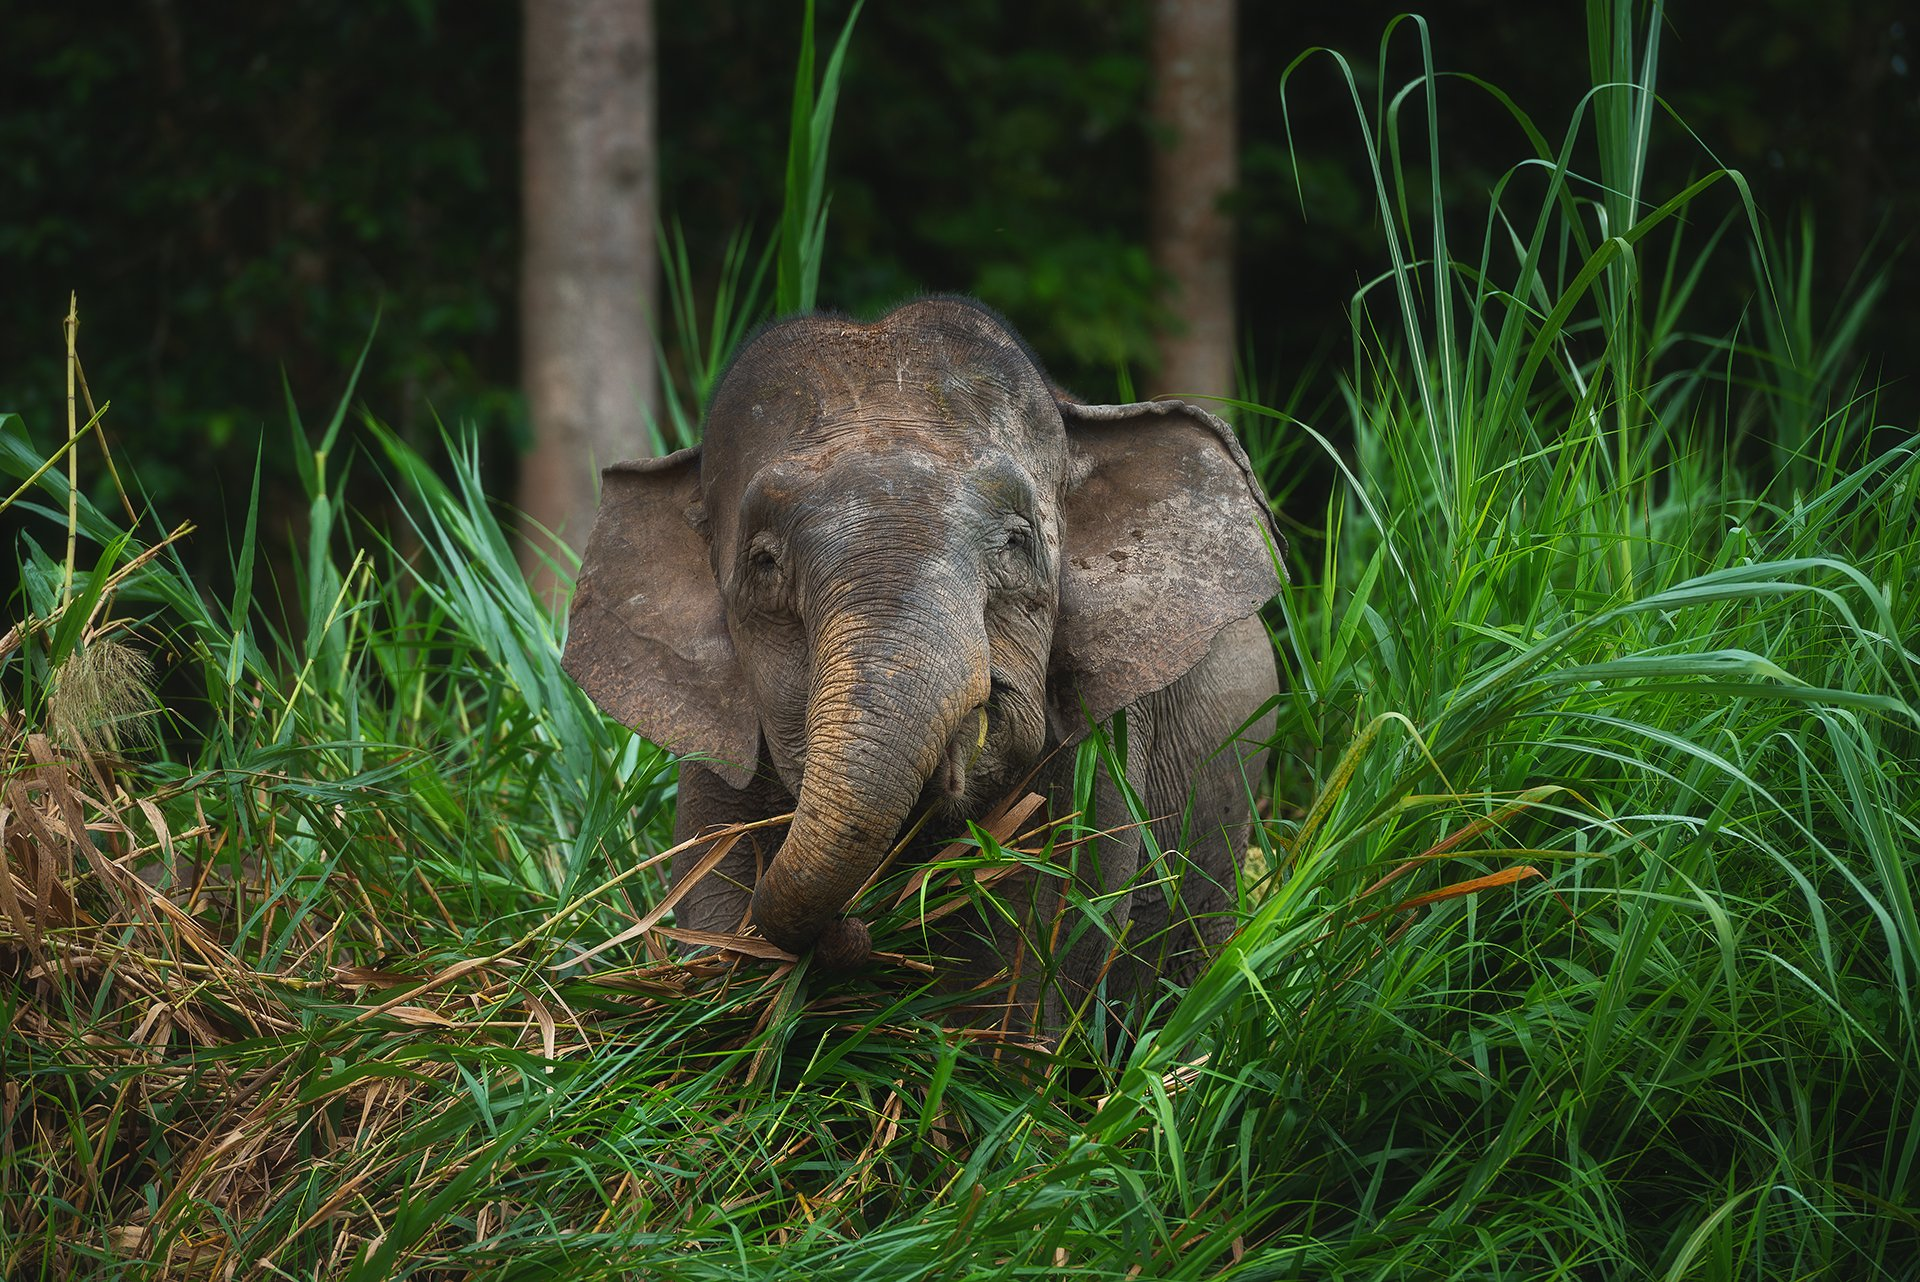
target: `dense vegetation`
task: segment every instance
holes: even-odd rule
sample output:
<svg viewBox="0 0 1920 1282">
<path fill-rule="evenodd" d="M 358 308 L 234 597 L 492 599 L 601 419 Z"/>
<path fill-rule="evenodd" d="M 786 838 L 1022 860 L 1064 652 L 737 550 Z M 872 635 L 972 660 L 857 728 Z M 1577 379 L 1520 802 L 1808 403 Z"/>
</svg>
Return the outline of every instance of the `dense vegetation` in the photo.
<svg viewBox="0 0 1920 1282">
<path fill-rule="evenodd" d="M 367 6 L 300 0 L 262 6 L 72 0 L 66 5 L 2 4 L 0 147 L 11 183 L 0 209 L 0 346 L 8 374 L 0 400 L 46 441 L 64 408 L 60 319 L 78 290 L 88 377 L 116 402 L 105 431 L 167 513 L 222 532 L 184 550 L 197 574 L 216 579 L 260 450 L 270 511 L 300 502 L 295 450 L 279 422 L 283 372 L 302 405 L 330 404 L 378 313 L 381 333 L 357 390 L 365 403 L 416 449 L 438 458 L 435 417 L 477 432 L 494 492 L 511 493 L 514 448 L 532 437 L 518 383 L 518 5 L 419 0 Z M 848 55 L 820 297 L 838 308 L 873 315 L 917 290 L 972 292 L 1008 315 L 1067 386 L 1092 399 L 1111 395 L 1117 362 L 1130 361 L 1140 387 L 1159 307 L 1147 258 L 1147 0 L 868 4 Z M 1884 381 L 1893 422 L 1920 414 L 1920 388 L 1883 361 L 1920 347 L 1920 258 L 1896 252 L 1920 217 L 1920 168 L 1909 160 L 1920 125 L 1920 29 L 1903 0 L 1756 0 L 1746 5 L 1672 8 L 1663 18 L 1661 93 L 1687 127 L 1660 116 L 1646 143 L 1650 170 L 1679 183 L 1721 165 L 1745 172 L 1763 211 L 1783 229 L 1805 209 L 1822 237 L 1809 275 L 1822 310 L 1840 296 L 1864 255 L 1889 287 L 1844 356 Z M 1240 5 L 1242 190 L 1236 202 L 1248 367 L 1262 399 L 1308 411 L 1347 446 L 1332 390 L 1346 355 L 1338 317 L 1355 286 L 1386 266 L 1368 162 L 1331 66 L 1312 66 L 1282 112 L 1277 83 L 1296 52 L 1314 45 L 1359 52 L 1354 71 L 1367 98 L 1398 86 L 1418 62 L 1405 43 L 1382 71 L 1367 54 L 1397 4 Z M 778 0 L 658 4 L 661 213 L 683 233 L 700 298 L 711 296 L 736 231 L 763 247 L 780 216 L 786 112 L 801 6 Z M 1583 5 L 1461 2 L 1436 8 L 1435 48 L 1442 69 L 1485 77 L 1557 129 L 1585 91 Z M 1459 194 L 1487 189 L 1528 143 L 1498 102 L 1457 76 L 1439 84 L 1448 186 Z M 1751 283 L 1742 251 L 1707 261 L 1689 319 L 1714 334 L 1740 324 Z M 350 497 L 366 510 L 387 498 L 371 470 L 358 471 Z M 853 0 L 819 0 L 822 28 L 839 30 Z M 1477 240 L 1483 215 L 1460 202 L 1454 232 Z M 1423 182 L 1407 191 L 1410 217 L 1431 215 Z M 97 468 L 82 478 L 96 502 L 112 500 Z M 687 368 L 669 327 L 675 373 Z"/>
<path fill-rule="evenodd" d="M 8 1276 L 777 1276 L 805 1268 L 876 1279 L 1047 1276 L 1911 1276 L 1920 1254 L 1920 918 L 1912 882 L 1920 839 L 1920 495 L 1912 424 L 1888 427 L 1847 357 L 1882 273 L 1865 262 L 1854 301 L 1829 315 L 1813 306 L 1818 242 L 1769 236 L 1742 176 L 1701 163 L 1697 180 L 1665 181 L 1644 162 L 1673 124 L 1657 106 L 1658 37 L 1624 5 L 1591 7 L 1591 93 L 1551 127 L 1478 84 L 1527 144 L 1489 184 L 1453 182 L 1423 23 L 1397 23 L 1382 47 L 1417 72 L 1383 96 L 1353 92 L 1392 269 L 1355 294 L 1351 351 L 1311 422 L 1246 401 L 1239 423 L 1276 496 L 1328 474 L 1325 511 L 1288 510 L 1304 528 L 1273 625 L 1284 682 L 1271 809 L 1244 890 L 1245 925 L 1220 961 L 1116 1059 L 1078 1037 L 1054 1060 L 950 1027 L 911 966 L 829 983 L 799 965 L 675 966 L 652 935 L 578 962 L 658 903 L 674 776 L 658 752 L 598 715 L 559 670 L 560 629 L 528 592 L 482 481 L 479 451 L 454 437 L 448 474 L 342 397 L 311 429 L 290 409 L 306 515 L 292 555 L 269 556 L 283 517 L 254 502 L 226 554 L 233 590 L 209 593 L 154 515 L 88 499 L 97 453 L 35 450 L 56 424 L 0 420 L 7 514 L 25 521 L 11 629 L 0 641 L 1 1005 L 0 1272 Z M 911 956 L 934 899 L 897 902 L 898 874 L 874 892 L 876 945 Z M 1695 324 L 1702 272 L 1750 271 L 1750 311 L 1733 331 Z M 1283 83 L 1288 106 L 1357 74 L 1324 53 Z M 352 476 L 391 491 L 376 521 L 340 504 Z M 956 862 L 1009 857 L 981 833 Z"/>
</svg>

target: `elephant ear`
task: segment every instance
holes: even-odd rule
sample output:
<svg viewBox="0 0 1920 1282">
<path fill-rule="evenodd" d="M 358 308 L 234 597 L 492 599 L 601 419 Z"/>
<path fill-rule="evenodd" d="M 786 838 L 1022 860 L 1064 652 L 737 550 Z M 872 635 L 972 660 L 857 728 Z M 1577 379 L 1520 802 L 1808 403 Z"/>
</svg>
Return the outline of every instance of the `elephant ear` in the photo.
<svg viewBox="0 0 1920 1282">
<path fill-rule="evenodd" d="M 1217 416 L 1180 401 L 1091 406 L 1062 399 L 1058 405 L 1068 433 L 1076 482 L 1069 487 L 1064 509 L 1059 616 L 1051 661 L 1051 692 L 1057 731 L 1066 737 L 1178 679 L 1203 657 L 1220 629 L 1257 611 L 1280 587 L 1276 567 L 1285 546 L 1260 483 L 1232 429 Z"/>
<path fill-rule="evenodd" d="M 727 626 L 725 602 L 715 582 L 701 509 L 697 447 L 660 458 L 616 464 L 604 469 L 601 501 L 572 603 L 563 666 L 597 705 L 647 738 L 675 752 L 702 756 L 734 788 L 746 786 L 758 757 L 759 716 L 750 701 Z"/>
</svg>

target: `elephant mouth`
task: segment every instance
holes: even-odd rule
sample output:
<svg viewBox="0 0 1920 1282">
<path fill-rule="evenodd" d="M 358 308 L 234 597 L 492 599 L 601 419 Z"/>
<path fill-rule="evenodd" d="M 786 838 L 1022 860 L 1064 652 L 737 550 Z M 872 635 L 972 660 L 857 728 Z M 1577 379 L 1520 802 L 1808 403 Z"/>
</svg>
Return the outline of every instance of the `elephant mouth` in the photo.
<svg viewBox="0 0 1920 1282">
<path fill-rule="evenodd" d="M 988 700 L 962 719 L 944 749 L 940 765 L 923 788 L 917 806 L 930 811 L 932 820 L 976 819 L 997 803 L 1016 780 L 1021 764 L 1009 759 L 1012 738 L 1008 707 L 1013 687 L 998 677 L 992 679 Z"/>
</svg>

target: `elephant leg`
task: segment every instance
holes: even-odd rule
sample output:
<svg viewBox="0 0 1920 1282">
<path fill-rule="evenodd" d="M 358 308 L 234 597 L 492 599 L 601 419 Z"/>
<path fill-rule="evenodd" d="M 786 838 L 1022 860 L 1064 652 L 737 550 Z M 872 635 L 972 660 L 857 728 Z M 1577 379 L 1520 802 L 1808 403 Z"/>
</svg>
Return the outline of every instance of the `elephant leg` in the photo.
<svg viewBox="0 0 1920 1282">
<path fill-rule="evenodd" d="M 1050 959 L 1040 1004 L 1043 1028 L 1056 1033 L 1074 1019 L 1091 1020 L 1096 1012 L 1091 1000 L 1105 987 L 1107 997 L 1122 997 L 1130 984 L 1124 953 L 1131 946 L 1137 877 L 1143 846 L 1132 797 L 1145 804 L 1143 761 L 1150 755 L 1151 724 L 1129 711 L 1126 726 L 1125 789 L 1103 761 L 1095 769 L 1090 809 L 1078 820 L 1084 830 L 1100 833 L 1055 856 L 1066 875 L 1046 879 L 1041 887 L 1043 901 L 1034 916 L 1044 958 Z M 1054 814 L 1072 812 L 1074 751 L 1067 749 Z"/>
<path fill-rule="evenodd" d="M 1237 873 L 1248 842 L 1252 798 L 1265 771 L 1265 746 L 1275 730 L 1271 708 L 1235 739 L 1244 718 L 1278 692 L 1271 646 L 1260 620 L 1253 616 L 1222 629 L 1206 657 L 1174 684 L 1144 700 L 1159 730 L 1146 788 L 1162 862 L 1144 869 L 1135 905 L 1135 936 L 1143 970 L 1138 979 L 1146 987 L 1162 976 L 1180 986 L 1188 986 L 1237 925 Z"/>
<path fill-rule="evenodd" d="M 1069 1024 L 1090 1014 L 1088 999 L 1112 968 L 1112 956 L 1127 932 L 1140 844 L 1124 794 L 1102 767 L 1096 770 L 1092 804 L 1076 823 L 1083 836 L 1059 828 L 1052 867 L 1042 872 L 1027 867 L 995 876 L 978 893 L 985 902 L 944 917 L 932 930 L 928 945 L 935 955 L 949 960 L 944 982 L 951 988 L 975 991 L 970 1022 L 1035 1036 L 1054 1045 Z M 1047 809 L 1030 822 L 1033 827 L 1074 813 L 1075 747 L 1062 747 L 1023 788 L 1046 797 Z M 1134 769 L 1131 787 L 1145 788 L 1144 771 Z M 1130 740 L 1142 733 L 1129 721 Z M 1112 829 L 1100 838 L 1085 834 Z"/>
<path fill-rule="evenodd" d="M 1016 1012 L 1013 1027 L 1030 1026 L 1046 1041 L 1055 1042 L 1071 1023 L 1095 1019 L 1094 997 L 1125 998 L 1133 981 L 1126 957 L 1133 930 L 1131 923 L 1143 843 L 1137 813 L 1144 804 L 1153 730 L 1150 719 L 1134 710 L 1127 713 L 1124 789 L 1103 760 L 1095 766 L 1091 795 L 1085 808 L 1075 805 L 1076 747 L 1062 747 L 1032 787 L 1048 799 L 1048 814 L 1057 818 L 1080 812 L 1074 824 L 1080 835 L 1058 828 L 1052 871 L 1019 873 L 995 887 L 1003 910 L 993 915 L 993 953 L 997 966 L 1004 966 Z"/>
<path fill-rule="evenodd" d="M 783 831 L 769 828 L 744 834 L 725 858 L 681 899 L 675 908 L 675 924 L 692 929 L 733 933 L 744 929 L 756 879 L 779 847 Z M 714 827 L 753 821 L 792 811 L 793 801 L 779 783 L 757 775 L 744 789 L 734 789 L 712 771 L 689 761 L 681 766 L 674 838 L 676 845 Z M 712 847 L 705 842 L 673 856 L 671 878 L 677 886 L 707 855 Z"/>
</svg>

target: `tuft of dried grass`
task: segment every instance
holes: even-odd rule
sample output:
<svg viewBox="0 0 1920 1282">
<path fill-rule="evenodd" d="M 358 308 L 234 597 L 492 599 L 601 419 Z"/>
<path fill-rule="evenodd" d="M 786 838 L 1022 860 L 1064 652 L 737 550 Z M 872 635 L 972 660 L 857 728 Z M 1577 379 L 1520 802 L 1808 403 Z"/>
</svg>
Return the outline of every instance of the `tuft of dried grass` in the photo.
<svg viewBox="0 0 1920 1282">
<path fill-rule="evenodd" d="M 457 1177 L 459 1165 L 436 1168 L 410 1137 L 457 1105 L 461 1072 L 450 1059 L 409 1057 L 406 1074 L 361 1076 L 327 1068 L 344 1045 L 387 1056 L 414 1042 L 516 1048 L 556 1062 L 664 1021 L 686 1022 L 688 1002 L 727 1007 L 706 1033 L 718 1053 L 748 1047 L 793 999 L 797 959 L 750 934 L 703 936 L 662 924 L 656 909 L 608 944 L 636 941 L 642 962 L 582 975 L 582 956 L 556 957 L 563 925 L 586 906 L 606 907 L 612 890 L 674 851 L 630 868 L 564 906 L 499 950 L 412 969 L 404 958 L 376 967 L 335 958 L 340 925 L 312 918 L 284 964 L 263 970 L 232 945 L 232 903 L 270 914 L 289 883 L 272 875 L 272 857 L 215 858 L 232 836 L 205 825 L 173 832 L 164 815 L 199 808 L 188 784 L 142 787 L 126 764 L 89 747 L 89 732 L 65 740 L 81 714 L 53 733 L 22 733 L 17 717 L 0 747 L 0 971 L 12 992 L 10 1034 L 57 1061 L 45 1067 L 68 1091 L 6 1087 L 0 1127 L 8 1151 L 34 1160 L 5 1163 L 0 1188 L 13 1245 L 0 1250 L 0 1276 L 83 1274 L 116 1259 L 153 1275 L 194 1278 L 274 1276 L 274 1258 L 295 1240 L 310 1255 L 315 1232 L 331 1238 L 336 1263 L 379 1240 L 397 1190 L 418 1192 Z M 66 671 L 65 697 L 93 709 L 130 707 L 126 684 L 147 674 L 128 649 L 92 643 L 92 661 Z M 268 1252 L 232 1233 L 282 1212 L 321 1168 L 332 1191 Z M 873 1134 L 846 1140 L 867 1156 L 913 1145 L 896 1103 L 873 1118 Z M 937 919 L 965 899 L 958 874 L 946 874 L 937 893 L 902 896 L 921 905 L 916 921 Z M 1036 806 L 1031 799 L 1005 809 L 987 829 L 1010 846 L 1046 831 L 1021 832 Z M 878 953 L 874 963 L 918 978 L 933 969 L 918 959 Z M 740 827 L 696 838 L 721 848 L 740 838 Z M 585 986 L 598 996 L 589 1011 L 567 996 Z M 981 1028 L 972 1035 L 1007 1040 L 1007 1032 Z M 765 1070 L 764 1054 L 753 1056 L 748 1076 Z"/>
<path fill-rule="evenodd" d="M 115 636 L 98 636 L 76 647 L 55 669 L 47 699 L 50 728 L 57 743 L 85 754 L 123 755 L 156 747 L 161 705 L 153 689 L 153 665 L 149 656 Z"/>
</svg>

